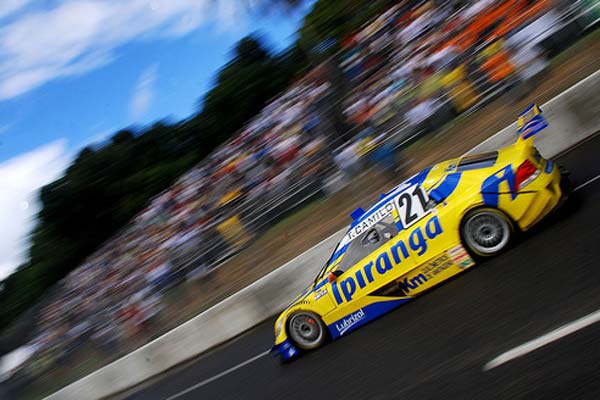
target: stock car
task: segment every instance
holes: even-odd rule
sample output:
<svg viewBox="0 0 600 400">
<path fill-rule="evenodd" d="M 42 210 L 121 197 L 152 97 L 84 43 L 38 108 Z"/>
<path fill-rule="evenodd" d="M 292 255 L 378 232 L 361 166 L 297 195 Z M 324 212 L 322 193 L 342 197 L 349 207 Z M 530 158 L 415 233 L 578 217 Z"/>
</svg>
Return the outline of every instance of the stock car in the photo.
<svg viewBox="0 0 600 400">
<path fill-rule="evenodd" d="M 280 315 L 275 322 L 275 342 L 272 350 L 284 361 L 294 358 L 303 352 L 318 348 L 328 339 L 334 340 L 414 298 L 450 278 L 474 266 L 475 261 L 497 255 L 507 247 L 517 232 L 528 230 L 556 208 L 567 197 L 569 184 L 566 174 L 552 161 L 543 158 L 533 144 L 534 135 L 548 125 L 539 107 L 534 104 L 518 116 L 518 135 L 514 144 L 496 151 L 448 160 L 434 165 L 413 176 L 386 193 L 366 212 L 360 208 L 353 212 L 350 227 L 314 280 Z"/>
</svg>

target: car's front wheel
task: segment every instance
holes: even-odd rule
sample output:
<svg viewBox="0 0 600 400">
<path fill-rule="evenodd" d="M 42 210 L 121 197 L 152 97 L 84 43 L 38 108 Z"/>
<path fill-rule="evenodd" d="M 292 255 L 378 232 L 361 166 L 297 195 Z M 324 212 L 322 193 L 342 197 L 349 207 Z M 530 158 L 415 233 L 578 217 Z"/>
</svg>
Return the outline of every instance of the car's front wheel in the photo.
<svg viewBox="0 0 600 400">
<path fill-rule="evenodd" d="M 324 343 L 326 336 L 325 326 L 319 317 L 314 313 L 307 311 L 303 311 L 295 314 L 289 319 L 288 328 L 288 334 L 293 341 L 300 349 L 307 350 L 311 350 L 319 347 Z"/>
<path fill-rule="evenodd" d="M 482 257 L 490 257 L 498 254 L 504 250 L 509 245 L 513 235 L 513 227 L 512 222 L 505 214 L 498 210 L 493 208 L 479 208 L 468 213 L 463 220 L 461 228 L 461 234 L 464 244 L 471 253 L 471 254 Z"/>
</svg>

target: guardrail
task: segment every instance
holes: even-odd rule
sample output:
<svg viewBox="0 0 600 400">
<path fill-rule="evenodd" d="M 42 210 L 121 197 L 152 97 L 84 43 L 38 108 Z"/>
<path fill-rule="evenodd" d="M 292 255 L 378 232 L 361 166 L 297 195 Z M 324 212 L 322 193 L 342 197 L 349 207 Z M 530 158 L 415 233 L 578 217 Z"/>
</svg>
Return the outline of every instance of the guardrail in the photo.
<svg viewBox="0 0 600 400">
<path fill-rule="evenodd" d="M 49 396 L 48 400 L 97 399 L 119 393 L 205 352 L 210 349 L 231 339 L 281 311 L 300 290 L 307 286 L 345 231 L 340 231 L 239 292 L 164 335 L 122 358 Z M 600 70 L 541 106 L 551 126 L 536 137 L 536 145 L 545 157 L 552 157 L 585 139 L 600 130 Z M 502 130 L 467 153 L 480 152 L 508 145 L 516 140 L 516 130 L 514 124 Z"/>
</svg>

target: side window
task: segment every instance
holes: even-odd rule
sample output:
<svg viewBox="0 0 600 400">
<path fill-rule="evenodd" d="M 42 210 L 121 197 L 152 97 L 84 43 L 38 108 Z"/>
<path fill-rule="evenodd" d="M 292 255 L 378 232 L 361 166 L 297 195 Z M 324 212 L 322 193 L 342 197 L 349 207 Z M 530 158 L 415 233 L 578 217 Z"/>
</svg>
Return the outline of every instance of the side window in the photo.
<svg viewBox="0 0 600 400">
<path fill-rule="evenodd" d="M 398 230 L 392 215 L 389 215 L 382 220 L 376 223 L 374 227 L 357 237 L 351 242 L 339 266 L 340 270 L 345 271 L 361 260 L 366 257 L 371 253 L 375 251 L 387 242 L 392 238 L 397 235 Z"/>
<path fill-rule="evenodd" d="M 394 221 L 394 217 L 390 214 L 376 224 L 376 227 L 384 239 L 382 245 L 398 234 L 398 227 Z"/>
</svg>

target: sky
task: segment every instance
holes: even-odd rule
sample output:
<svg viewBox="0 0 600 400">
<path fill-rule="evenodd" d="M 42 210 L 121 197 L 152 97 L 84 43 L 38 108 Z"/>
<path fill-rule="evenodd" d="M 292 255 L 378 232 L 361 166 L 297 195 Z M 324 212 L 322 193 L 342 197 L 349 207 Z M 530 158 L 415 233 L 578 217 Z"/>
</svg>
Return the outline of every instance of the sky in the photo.
<svg viewBox="0 0 600 400">
<path fill-rule="evenodd" d="M 35 214 L 39 209 L 37 194 L 39 188 L 59 177 L 81 148 L 107 139 L 118 130 L 130 126 L 143 126 L 162 119 L 179 120 L 196 111 L 201 97 L 212 85 L 216 72 L 227 60 L 232 47 L 242 36 L 258 31 L 275 50 L 283 49 L 294 40 L 296 30 L 312 1 L 296 12 L 267 14 L 257 11 L 253 5 L 258 0 L 0 0 L 0 281 L 25 260 L 28 234 L 33 227 Z"/>
</svg>

